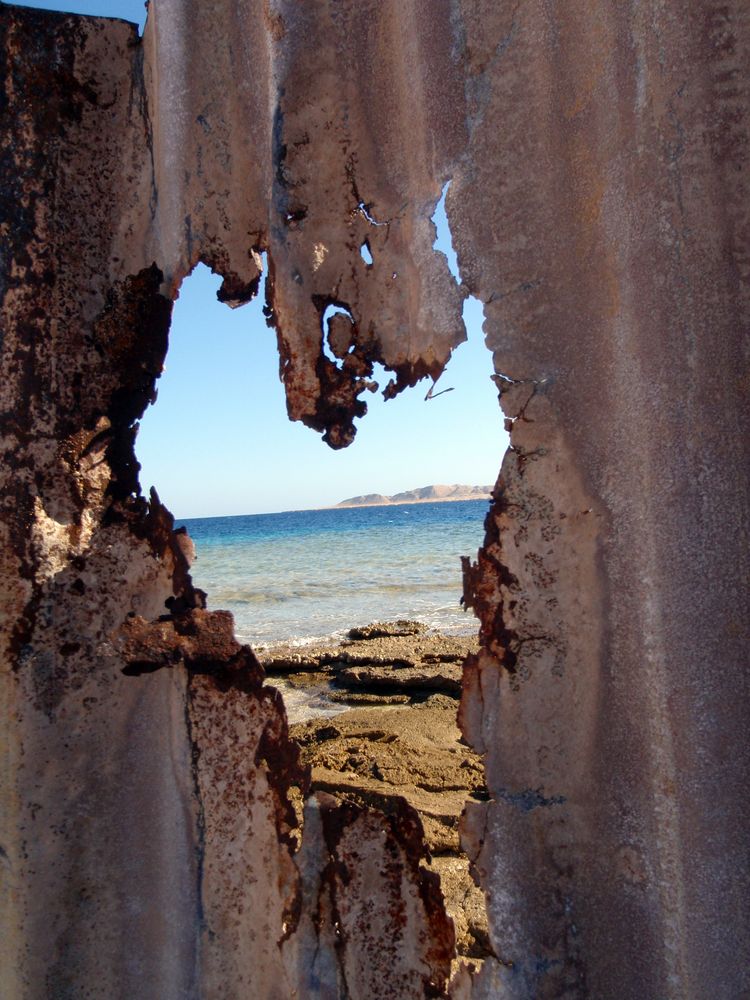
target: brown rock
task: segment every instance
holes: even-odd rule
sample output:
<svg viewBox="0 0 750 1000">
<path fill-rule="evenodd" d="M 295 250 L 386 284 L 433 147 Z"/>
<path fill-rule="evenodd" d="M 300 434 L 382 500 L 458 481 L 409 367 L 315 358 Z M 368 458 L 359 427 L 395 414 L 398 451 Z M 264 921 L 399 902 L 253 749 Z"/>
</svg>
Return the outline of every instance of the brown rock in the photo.
<svg viewBox="0 0 750 1000">
<path fill-rule="evenodd" d="M 348 667 L 336 671 L 335 682 L 338 686 L 354 689 L 418 692 L 428 691 L 442 691 L 461 694 L 462 670 L 460 666 L 440 664 L 431 668 L 423 666 L 418 667 L 396 665 L 378 666 Z"/>
<path fill-rule="evenodd" d="M 422 635 L 427 631 L 427 627 L 420 622 L 404 620 L 400 620 L 392 622 L 375 622 L 368 625 L 350 629 L 347 634 L 348 638 L 354 640 L 363 640 L 379 638 L 390 638 L 402 636 Z"/>
<path fill-rule="evenodd" d="M 453 919 L 456 937 L 456 951 L 460 957 L 482 961 L 492 953 L 489 935 L 486 905 L 483 892 L 475 883 L 469 872 L 469 862 L 467 858 L 449 854 L 432 857 L 430 868 L 439 876 L 448 914 Z"/>
<path fill-rule="evenodd" d="M 441 691 L 456 696 L 461 693 L 463 660 L 479 647 L 474 637 L 450 637 L 428 631 L 420 622 L 381 623 L 350 630 L 349 635 L 358 634 L 362 638 L 345 640 L 338 646 L 329 645 L 299 647 L 279 645 L 258 650 L 259 658 L 268 675 L 282 676 L 291 686 L 313 690 L 335 702 L 346 701 L 362 704 L 362 696 L 374 704 L 395 704 L 394 698 L 403 700 Z"/>
<path fill-rule="evenodd" d="M 334 703 L 343 703 L 353 707 L 362 706 L 403 705 L 410 704 L 412 700 L 409 694 L 391 694 L 381 691 L 331 690 L 328 694 L 329 699 Z"/>
</svg>

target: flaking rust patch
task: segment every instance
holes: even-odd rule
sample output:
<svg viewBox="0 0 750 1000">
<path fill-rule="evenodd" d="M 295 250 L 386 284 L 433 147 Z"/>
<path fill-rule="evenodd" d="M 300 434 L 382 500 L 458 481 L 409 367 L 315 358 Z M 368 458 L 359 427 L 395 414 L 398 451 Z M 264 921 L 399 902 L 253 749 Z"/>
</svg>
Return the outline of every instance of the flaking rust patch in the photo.
<svg viewBox="0 0 750 1000">
<path fill-rule="evenodd" d="M 328 996 L 324 989 L 318 993 L 321 982 L 339 995 L 386 998 L 445 997 L 455 944 L 453 923 L 446 914 L 438 877 L 420 865 L 426 854 L 421 818 L 404 800 L 393 797 L 394 809 L 388 815 L 318 792 L 308 801 L 305 811 L 305 827 L 300 861 L 306 910 L 299 941 L 291 942 L 290 954 L 315 956 L 310 966 L 297 960 L 300 995 Z"/>
<path fill-rule="evenodd" d="M 196 796 L 200 806 L 200 889 L 203 912 L 203 947 L 204 981 L 208 996 L 227 996 L 227 984 L 252 981 L 258 997 L 290 996 L 279 945 L 296 927 L 300 905 L 299 873 L 294 862 L 296 817 L 288 794 L 293 784 L 305 792 L 308 772 L 299 765 L 297 746 L 289 738 L 284 705 L 276 689 L 263 687 L 263 670 L 249 648 L 240 646 L 230 658 L 194 660 L 190 669 L 188 713 Z"/>
</svg>

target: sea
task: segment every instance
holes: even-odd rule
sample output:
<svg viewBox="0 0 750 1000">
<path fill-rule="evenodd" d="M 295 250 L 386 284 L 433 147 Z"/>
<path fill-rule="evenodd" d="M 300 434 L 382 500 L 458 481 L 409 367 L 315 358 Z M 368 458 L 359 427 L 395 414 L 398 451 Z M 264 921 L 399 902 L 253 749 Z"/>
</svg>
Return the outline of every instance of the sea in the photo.
<svg viewBox="0 0 750 1000">
<path fill-rule="evenodd" d="M 471 634 L 477 631 L 477 620 L 459 604 L 462 590 L 461 555 L 474 557 L 483 539 L 483 523 L 488 507 L 488 500 L 461 501 L 295 511 L 281 513 L 189 519 L 175 523 L 186 527 L 196 546 L 197 558 L 191 570 L 195 585 L 207 592 L 209 609 L 232 611 L 238 640 L 258 647 L 281 643 L 300 645 L 342 638 L 350 628 L 378 620 L 413 619 L 449 635 Z"/>
</svg>

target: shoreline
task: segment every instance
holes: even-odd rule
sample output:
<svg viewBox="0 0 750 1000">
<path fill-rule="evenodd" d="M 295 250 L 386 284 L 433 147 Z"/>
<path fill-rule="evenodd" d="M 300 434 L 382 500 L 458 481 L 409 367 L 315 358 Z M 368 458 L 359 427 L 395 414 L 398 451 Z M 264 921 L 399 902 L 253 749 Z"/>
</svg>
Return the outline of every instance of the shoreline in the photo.
<svg viewBox="0 0 750 1000">
<path fill-rule="evenodd" d="M 290 723 L 294 724 L 327 715 L 333 715 L 364 704 L 380 707 L 420 703 L 435 693 L 458 699 L 461 692 L 463 663 L 467 656 L 478 651 L 477 631 L 464 635 L 449 635 L 413 619 L 388 622 L 373 622 L 366 626 L 350 628 L 343 636 L 299 645 L 294 640 L 253 646 L 255 653 L 264 669 L 268 684 L 280 683 L 280 688 L 290 695 L 287 706 Z"/>
</svg>

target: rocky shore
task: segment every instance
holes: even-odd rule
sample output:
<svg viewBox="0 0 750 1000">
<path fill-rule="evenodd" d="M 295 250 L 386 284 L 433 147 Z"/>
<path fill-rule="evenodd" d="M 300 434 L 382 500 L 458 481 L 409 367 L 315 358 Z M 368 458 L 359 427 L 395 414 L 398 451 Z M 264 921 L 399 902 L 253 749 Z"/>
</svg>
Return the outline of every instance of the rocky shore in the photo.
<svg viewBox="0 0 750 1000">
<path fill-rule="evenodd" d="M 419 813 L 432 857 L 431 867 L 440 876 L 446 907 L 455 924 L 458 956 L 476 962 L 490 953 L 484 899 L 471 878 L 468 861 L 459 848 L 458 822 L 466 800 L 486 797 L 482 759 L 463 744 L 456 722 L 462 662 L 478 646 L 474 637 L 451 637 L 432 632 L 418 622 L 398 621 L 352 629 L 341 643 L 307 647 L 277 646 L 256 651 L 268 675 L 289 690 L 308 693 L 320 712 L 327 701 L 331 714 L 304 719 L 304 710 L 291 713 L 291 733 L 301 747 L 303 761 L 311 767 L 312 788 L 389 813 L 400 796 Z"/>
</svg>

